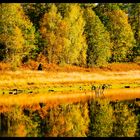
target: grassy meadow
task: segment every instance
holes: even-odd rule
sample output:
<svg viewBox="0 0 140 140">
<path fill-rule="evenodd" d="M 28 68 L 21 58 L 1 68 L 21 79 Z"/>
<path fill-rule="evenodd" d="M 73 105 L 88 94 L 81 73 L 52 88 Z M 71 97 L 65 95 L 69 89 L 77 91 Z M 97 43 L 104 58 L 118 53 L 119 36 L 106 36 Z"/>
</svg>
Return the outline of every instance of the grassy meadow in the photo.
<svg viewBox="0 0 140 140">
<path fill-rule="evenodd" d="M 120 100 L 132 98 L 139 98 L 140 86 L 140 69 L 139 65 L 134 64 L 130 64 L 124 65 L 120 64 L 119 63 L 117 67 L 116 64 L 108 65 L 108 67 L 91 69 L 71 67 L 64 67 L 63 69 L 56 67 L 52 70 L 45 70 L 41 71 L 25 69 L 20 69 L 15 71 L 3 70 L 0 71 L 0 105 L 8 104 L 12 104 L 29 105 L 34 104 L 40 102 L 57 102 L 63 102 L 72 101 L 72 102 L 90 98 L 95 97 L 94 91 L 91 90 L 91 86 L 94 85 L 106 84 L 110 84 L 111 86 L 110 88 L 105 90 L 104 94 L 106 98 L 110 98 L 112 100 Z M 17 95 L 9 95 L 9 91 L 13 89 L 22 90 L 22 93 Z M 125 86 L 129 86 L 129 88 L 125 88 Z"/>
</svg>

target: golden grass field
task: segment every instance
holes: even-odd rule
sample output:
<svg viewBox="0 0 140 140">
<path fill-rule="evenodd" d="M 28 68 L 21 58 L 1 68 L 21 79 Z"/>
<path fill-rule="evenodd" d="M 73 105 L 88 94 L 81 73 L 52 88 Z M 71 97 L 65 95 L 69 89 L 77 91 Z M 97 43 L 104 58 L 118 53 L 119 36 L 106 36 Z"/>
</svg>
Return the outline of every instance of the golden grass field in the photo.
<svg viewBox="0 0 140 140">
<path fill-rule="evenodd" d="M 32 84 L 40 87 L 42 85 L 46 85 L 72 83 L 88 83 L 92 82 L 103 83 L 139 83 L 140 81 L 140 71 L 136 70 L 135 71 L 119 72 L 108 72 L 104 71 L 96 72 L 55 72 L 39 71 L 35 71 L 26 70 L 22 71 L 14 71 L 16 72 L 10 71 L 0 72 L 0 88 L 20 87 L 24 87 L 31 84 L 29 83 L 33 83 Z"/>
<path fill-rule="evenodd" d="M 45 71 L 28 70 L 6 71 L 0 71 L 0 105 L 10 105 L 15 104 L 31 106 L 34 104 L 41 102 L 54 104 L 64 102 L 71 102 L 85 100 L 90 98 L 95 97 L 94 93 L 95 92 L 90 90 L 90 86 L 94 84 L 96 85 L 105 83 L 106 84 L 111 84 L 113 88 L 111 89 L 107 89 L 104 94 L 106 99 L 107 98 L 108 98 L 112 100 L 120 100 L 136 98 L 140 98 L 140 69 L 129 69 L 131 70 L 113 71 L 108 71 L 102 70 L 90 71 L 84 70 L 86 71 L 66 71 L 68 72 L 60 71 L 49 71 L 43 70 Z M 34 94 L 29 94 L 25 93 L 17 95 L 9 95 L 7 91 L 12 89 L 14 88 L 28 90 L 32 90 Z M 84 86 L 86 88 L 82 91 L 81 92 L 78 88 L 79 85 Z M 56 90 L 58 92 L 47 92 L 48 89 L 52 89 L 52 88 Z M 124 86 L 124 85 L 128 85 L 132 88 L 125 89 L 127 88 L 123 88 Z M 7 93 L 8 94 L 2 94 L 3 92 Z"/>
</svg>

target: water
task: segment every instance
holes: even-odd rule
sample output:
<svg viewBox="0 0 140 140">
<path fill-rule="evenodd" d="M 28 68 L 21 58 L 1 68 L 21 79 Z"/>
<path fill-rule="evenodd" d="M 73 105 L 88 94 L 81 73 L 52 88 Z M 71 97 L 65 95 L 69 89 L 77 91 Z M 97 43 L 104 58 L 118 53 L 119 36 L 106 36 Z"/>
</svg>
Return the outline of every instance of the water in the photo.
<svg viewBox="0 0 140 140">
<path fill-rule="evenodd" d="M 140 100 L 134 100 L 115 101 L 111 101 L 105 98 L 103 99 L 95 98 L 97 99 L 92 99 L 85 101 L 81 101 L 73 103 L 64 103 L 57 105 L 50 105 L 46 103 L 42 103 L 34 104 L 29 107 L 16 105 L 12 105 L 6 110 L 4 106 L 0 109 L 1 114 L 0 115 L 0 136 L 3 137 L 44 137 L 111 137 L 139 137 L 140 113 Z"/>
</svg>

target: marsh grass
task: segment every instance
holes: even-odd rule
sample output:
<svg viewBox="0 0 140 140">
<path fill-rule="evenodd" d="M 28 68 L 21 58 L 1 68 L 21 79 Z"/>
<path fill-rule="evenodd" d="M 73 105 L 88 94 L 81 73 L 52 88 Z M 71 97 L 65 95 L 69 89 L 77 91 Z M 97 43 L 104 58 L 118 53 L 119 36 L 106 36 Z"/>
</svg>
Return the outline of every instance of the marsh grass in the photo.
<svg viewBox="0 0 140 140">
<path fill-rule="evenodd" d="M 31 88 L 31 87 L 35 88 L 35 87 L 39 88 L 43 87 L 42 88 L 49 86 L 56 85 L 63 85 L 67 86 L 68 85 L 83 84 L 89 85 L 94 83 L 97 84 L 103 83 L 116 84 L 121 84 L 119 83 L 127 84 L 127 83 L 132 85 L 133 84 L 139 84 L 140 82 L 140 71 L 119 72 L 101 72 L 97 73 L 93 72 L 70 72 L 72 73 L 66 72 L 58 72 L 38 71 L 32 71 L 27 70 L 23 71 L 14 71 L 16 72 L 10 71 L 0 72 L 0 89 L 16 88 Z"/>
<path fill-rule="evenodd" d="M 92 72 L 61 72 L 41 71 L 21 70 L 19 71 L 0 71 L 0 105 L 6 104 L 5 105 L 9 104 L 30 105 L 42 102 L 46 103 L 52 101 L 53 103 L 58 102 L 67 102 L 80 101 L 88 98 L 95 95 L 94 94 L 92 90 L 91 92 L 91 87 L 93 84 L 97 85 L 105 83 L 106 84 L 112 84 L 112 89 L 107 90 L 107 93 L 105 93 L 105 96 L 112 99 L 113 100 L 117 99 L 120 100 L 126 98 L 134 98 L 139 97 L 139 95 L 140 89 L 137 87 L 140 87 L 140 71 L 137 71 L 139 70 L 123 72 L 125 71 L 119 72 L 110 72 L 106 71 Z M 22 89 L 26 91 L 21 94 L 15 95 L 10 95 L 8 94 L 9 90 L 14 89 L 12 88 Z M 128 89 L 123 89 L 125 85 L 132 87 Z M 31 95 L 27 94 L 30 90 L 34 92 Z M 82 86 L 83 90 L 80 91 L 79 87 Z M 54 90 L 54 92 L 48 92 L 48 90 Z M 5 94 L 4 95 L 1 93 L 5 92 Z"/>
<path fill-rule="evenodd" d="M 0 106 L 4 105 L 7 106 L 14 105 L 27 106 L 31 107 L 31 106 L 36 104 L 43 103 L 50 105 L 51 104 L 56 105 L 54 104 L 66 103 L 81 102 L 79 101 L 88 100 L 94 98 L 95 98 L 95 93 L 90 91 L 84 91 L 86 92 L 80 91 L 73 91 L 71 92 L 63 92 L 47 93 L 43 93 L 31 94 L 31 95 L 24 93 L 26 94 L 18 95 L 1 95 L 0 100 Z M 104 92 L 104 96 L 101 95 L 99 98 L 105 98 L 111 100 L 122 100 L 131 99 L 140 98 L 140 88 L 135 88 L 131 89 L 109 89 Z"/>
<path fill-rule="evenodd" d="M 16 95 L 5 95 L 1 96 L 0 101 L 0 105 L 15 105 L 13 104 L 22 105 L 20 106 L 25 105 L 33 105 L 37 103 L 45 103 L 54 102 L 52 103 L 59 102 L 57 103 L 62 102 L 68 102 L 79 101 L 85 99 L 85 100 L 90 98 L 90 96 L 91 98 L 93 93 L 90 92 L 86 94 L 81 92 L 73 92 L 73 94 L 69 93 L 58 92 L 56 93 L 45 93 L 47 94 L 42 93 L 29 95 L 28 94 Z"/>
</svg>

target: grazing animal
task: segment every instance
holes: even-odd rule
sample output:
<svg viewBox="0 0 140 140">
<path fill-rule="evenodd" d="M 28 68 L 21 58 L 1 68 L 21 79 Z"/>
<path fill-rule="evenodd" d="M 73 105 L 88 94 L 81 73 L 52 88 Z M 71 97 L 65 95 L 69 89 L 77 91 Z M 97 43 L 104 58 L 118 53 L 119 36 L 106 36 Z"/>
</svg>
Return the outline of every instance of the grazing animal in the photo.
<svg viewBox="0 0 140 140">
<path fill-rule="evenodd" d="M 33 82 L 27 82 L 28 85 L 33 85 L 35 83 Z"/>
<path fill-rule="evenodd" d="M 92 85 L 91 89 L 94 90 L 96 90 L 96 86 Z"/>
<path fill-rule="evenodd" d="M 34 92 L 32 91 L 27 92 L 30 94 Z"/>
<path fill-rule="evenodd" d="M 41 70 L 42 72 L 43 68 L 41 62 L 38 67 L 38 70 Z"/>
<path fill-rule="evenodd" d="M 50 89 L 47 91 L 52 92 L 55 90 Z"/>
<path fill-rule="evenodd" d="M 17 89 L 12 89 L 14 90 L 9 91 L 9 94 L 12 94 L 16 95 L 17 93 Z"/>
<path fill-rule="evenodd" d="M 130 88 L 130 86 L 123 86 L 126 88 Z"/>
<path fill-rule="evenodd" d="M 104 90 L 109 87 L 105 84 L 104 84 L 99 87 L 101 88 L 100 95 L 101 93 L 104 97 Z"/>
<path fill-rule="evenodd" d="M 95 97 L 99 97 L 101 95 L 105 96 L 104 95 L 104 91 L 107 87 L 108 89 L 108 85 L 104 84 L 102 85 L 96 86 L 92 85 L 91 89 L 95 91 Z"/>
<path fill-rule="evenodd" d="M 16 95 L 17 95 L 17 91 L 19 91 L 17 89 L 13 89 L 13 94 Z"/>
<path fill-rule="evenodd" d="M 83 87 L 81 86 L 78 88 L 81 90 L 83 90 Z"/>
<path fill-rule="evenodd" d="M 19 93 L 23 92 L 23 90 L 14 89 L 10 91 L 9 90 L 9 94 L 17 95 Z"/>
<path fill-rule="evenodd" d="M 98 97 L 99 95 L 99 87 L 97 87 L 94 85 L 92 85 L 91 90 L 94 90 L 95 92 L 95 97 Z"/>
<path fill-rule="evenodd" d="M 11 92 L 10 90 L 9 94 L 13 94 L 12 90 Z"/>
<path fill-rule="evenodd" d="M 101 88 L 104 90 L 107 86 L 104 84 L 103 84 Z"/>
</svg>

